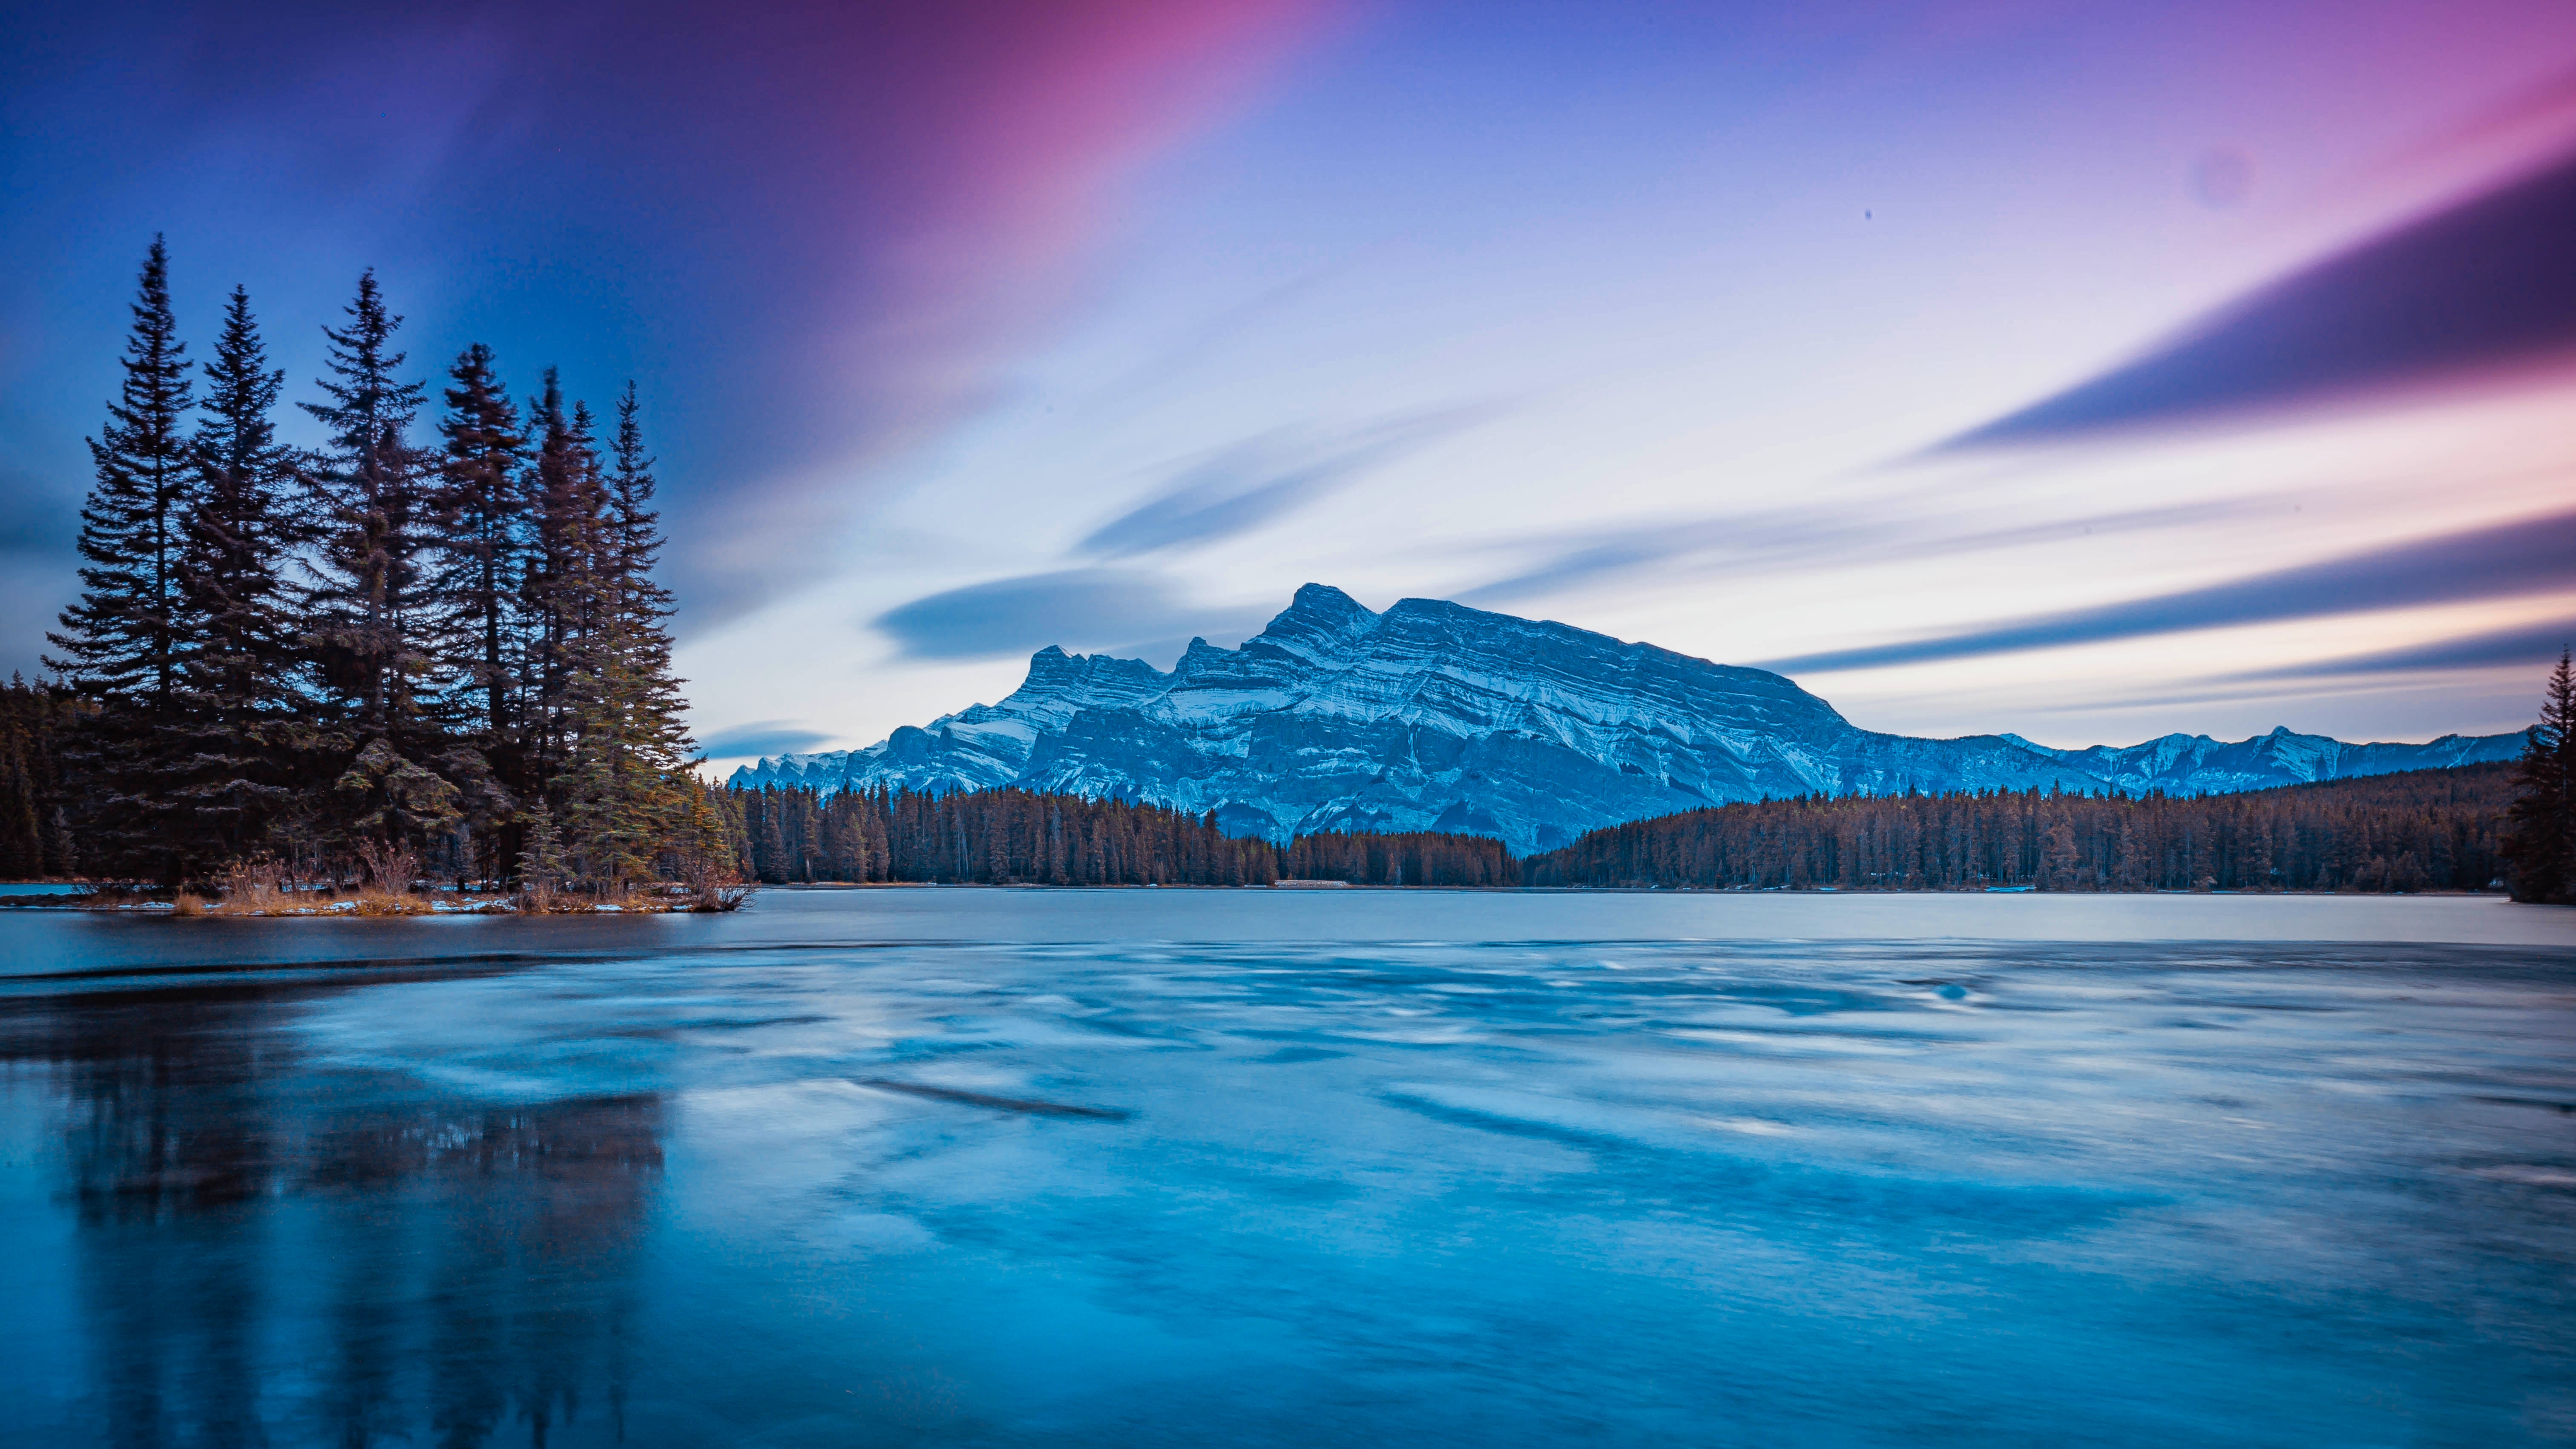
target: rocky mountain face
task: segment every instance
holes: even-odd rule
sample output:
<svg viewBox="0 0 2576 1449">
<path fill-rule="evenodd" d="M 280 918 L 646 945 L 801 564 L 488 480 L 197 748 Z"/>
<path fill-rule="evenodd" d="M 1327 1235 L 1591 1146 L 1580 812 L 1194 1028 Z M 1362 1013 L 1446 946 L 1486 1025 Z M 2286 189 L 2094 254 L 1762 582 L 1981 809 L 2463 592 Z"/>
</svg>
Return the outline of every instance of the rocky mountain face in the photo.
<svg viewBox="0 0 2576 1449">
<path fill-rule="evenodd" d="M 2521 736 L 2447 737 L 2425 744 L 2353 744 L 2281 730 L 2236 743 L 2176 734 L 2134 746 L 2057 750 L 2008 735 L 1929 740 L 1860 730 L 1784 676 L 1436 600 L 1408 599 L 1376 614 L 1333 587 L 1307 584 L 1261 634 L 1230 650 L 1195 640 L 1169 673 L 1141 661 L 1041 650 L 1019 690 L 860 750 L 781 756 L 735 772 L 734 785 L 951 790 L 1007 786 L 1144 800 L 1217 816 L 1233 834 L 1277 837 L 1339 829 L 1465 831 L 1500 836 L 1518 853 L 1553 848 L 1592 828 L 1714 804 L 1795 795 L 2029 787 L 2197 794 L 2511 758 Z"/>
</svg>

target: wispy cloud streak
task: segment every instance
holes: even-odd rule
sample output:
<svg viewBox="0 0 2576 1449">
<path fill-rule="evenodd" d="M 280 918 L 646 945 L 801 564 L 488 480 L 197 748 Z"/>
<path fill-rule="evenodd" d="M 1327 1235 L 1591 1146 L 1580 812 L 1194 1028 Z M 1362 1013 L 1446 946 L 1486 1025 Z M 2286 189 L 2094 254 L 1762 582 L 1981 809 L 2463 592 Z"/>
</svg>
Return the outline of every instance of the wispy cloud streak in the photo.
<svg viewBox="0 0 2576 1449">
<path fill-rule="evenodd" d="M 1186 630 L 1191 612 L 1166 579 L 1149 572 L 1113 569 L 1079 569 L 1010 577 L 939 592 L 891 609 L 870 622 L 911 658 L 933 660 L 1000 658 L 1025 654 L 1052 643 L 1079 650 Z"/>
<path fill-rule="evenodd" d="M 2107 535 L 2214 524 L 2288 506 L 2275 496 L 2220 500 L 1940 535 L 1934 522 L 1900 510 L 1862 519 L 1845 510 L 1821 508 L 1675 520 L 1589 535 L 1565 542 L 1513 573 L 1461 592 L 1458 601 L 1489 608 L 1562 593 L 1597 583 L 1628 580 L 1640 570 L 1666 565 L 1737 573 L 1789 569 L 1820 563 L 1898 557 L 1912 560 L 2063 541 L 2090 534 Z"/>
<path fill-rule="evenodd" d="M 1283 431 L 1244 441 L 1182 472 L 1165 490 L 1098 528 L 1077 545 L 1076 553 L 1107 559 L 1126 559 L 1154 552 L 1213 544 L 1254 530 L 1294 510 L 1312 504 L 1405 455 L 1453 435 L 1492 415 L 1492 408 L 1467 407 L 1389 418 L 1322 438 Z"/>
<path fill-rule="evenodd" d="M 700 742 L 701 752 L 712 760 L 803 752 L 829 742 L 833 736 L 781 720 L 763 720 L 736 726 L 713 734 Z"/>
<path fill-rule="evenodd" d="M 2527 595 L 2576 588 L 2576 511 L 2383 548 L 2223 584 L 2100 607 L 2041 616 L 1936 638 L 1766 660 L 1763 667 L 1791 673 L 1820 673 L 1965 658 L 2188 631 L 2430 604 Z"/>
<path fill-rule="evenodd" d="M 2565 617 L 2439 640 L 2399 648 L 2227 676 L 2231 680 L 2279 680 L 2445 671 L 2545 664 L 2576 641 L 2576 617 Z"/>
<path fill-rule="evenodd" d="M 2121 367 L 1949 440 L 1943 450 L 2064 437 L 2123 426 L 2186 421 L 2224 412 L 2305 401 L 2506 363 L 2576 347 L 2576 266 L 2569 266 L 2568 238 L 2576 235 L 2576 156 L 2563 156 L 2535 173 L 2379 237 L 2261 289 Z"/>
</svg>

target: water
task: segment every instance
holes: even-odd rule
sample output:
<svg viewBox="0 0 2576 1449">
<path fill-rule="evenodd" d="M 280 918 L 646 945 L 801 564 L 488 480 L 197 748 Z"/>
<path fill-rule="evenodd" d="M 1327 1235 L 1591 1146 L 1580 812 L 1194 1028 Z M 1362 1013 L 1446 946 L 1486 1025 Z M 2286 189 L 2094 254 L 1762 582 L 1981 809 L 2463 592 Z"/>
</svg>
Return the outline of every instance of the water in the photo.
<svg viewBox="0 0 2576 1449">
<path fill-rule="evenodd" d="M 231 922 L 9 912 L 0 934 L 0 1440 L 52 1444 L 2518 1444 L 2576 1440 L 2576 913 L 2469 899 L 1678 897 L 944 890 L 771 893 L 738 918 Z"/>
</svg>

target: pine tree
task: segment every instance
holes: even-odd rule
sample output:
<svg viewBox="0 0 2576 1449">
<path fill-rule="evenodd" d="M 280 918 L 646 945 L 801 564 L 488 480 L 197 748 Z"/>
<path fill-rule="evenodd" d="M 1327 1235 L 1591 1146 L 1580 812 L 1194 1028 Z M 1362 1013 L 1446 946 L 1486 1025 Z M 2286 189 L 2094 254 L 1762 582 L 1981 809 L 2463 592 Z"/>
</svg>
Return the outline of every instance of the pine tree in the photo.
<svg viewBox="0 0 2576 1449">
<path fill-rule="evenodd" d="M 550 906 L 555 893 L 566 881 L 567 867 L 551 811 L 541 800 L 527 815 L 523 836 L 524 844 L 517 865 L 517 873 L 522 897 L 533 909 L 544 910 Z"/>
<path fill-rule="evenodd" d="M 118 399 L 109 405 L 109 422 L 89 444 L 96 473 L 79 532 L 81 598 L 59 616 L 61 628 L 46 637 L 61 654 L 44 660 L 98 707 L 65 752 L 64 766 L 75 779 L 96 868 L 150 872 L 174 880 L 185 865 L 167 830 L 173 807 L 160 788 L 158 757 L 148 740 L 172 715 L 186 646 L 177 615 L 182 532 L 196 468 L 184 424 L 192 403 L 190 377 L 169 299 L 167 246 L 156 236 L 141 273 Z"/>
<path fill-rule="evenodd" d="M 519 666 L 516 610 L 523 566 L 527 507 L 519 476 L 527 449 L 516 409 L 494 371 L 492 350 L 478 342 L 461 354 L 450 369 L 451 386 L 444 391 L 447 414 L 438 427 L 445 444 L 440 486 L 433 503 L 436 524 L 446 551 L 445 566 L 434 581 L 438 593 L 455 615 L 458 674 L 479 697 L 481 727 L 491 749 L 506 749 L 516 725 L 513 715 Z"/>
<path fill-rule="evenodd" d="M 156 710 L 165 707 L 176 685 L 181 645 L 174 617 L 181 536 L 194 459 L 183 429 L 192 401 L 184 344 L 178 341 L 168 289 L 166 246 L 156 236 L 142 270 L 119 399 L 109 405 L 110 421 L 90 446 L 97 478 L 81 516 L 82 599 L 61 614 L 62 632 L 47 635 L 64 657 L 45 661 L 86 694 L 123 697 Z"/>
<path fill-rule="evenodd" d="M 603 502 L 598 463 L 583 409 L 567 413 L 557 372 L 550 367 L 543 375 L 543 392 L 530 405 L 530 425 L 536 439 L 535 456 L 526 484 L 532 512 L 531 548 L 521 582 L 521 614 L 527 674 L 526 780 L 530 788 L 545 789 L 568 768 L 589 626 L 596 612 L 594 570 Z"/>
<path fill-rule="evenodd" d="M 569 865 L 582 879 L 609 880 L 624 876 L 616 762 L 614 544 L 607 515 L 607 492 L 588 407 L 577 402 L 564 414 L 558 380 L 550 368 L 537 412 L 544 429 L 536 467 L 537 563 L 531 579 L 540 655 L 536 755 L 545 796 L 555 807 Z"/>
<path fill-rule="evenodd" d="M 325 330 L 331 376 L 320 383 L 327 401 L 301 405 L 330 431 L 314 472 L 319 533 L 309 635 L 324 691 L 355 755 L 330 786 L 334 812 L 354 836 L 388 841 L 415 840 L 465 849 L 455 832 L 502 816 L 508 805 L 483 756 L 449 732 L 452 698 L 441 691 L 440 665 L 453 655 L 433 584 L 437 563 L 425 460 L 406 438 L 424 388 L 395 378 L 405 359 L 389 345 L 402 319 L 388 312 L 371 270 L 362 275 L 347 327 Z"/>
<path fill-rule="evenodd" d="M 530 408 L 539 438 L 533 482 L 535 544 L 525 592 L 532 639 L 534 774 L 557 814 L 568 860 L 582 878 L 611 887 L 650 874 L 661 856 L 683 847 L 695 824 L 683 778 L 693 753 L 677 681 L 671 675 L 670 596 L 651 576 L 663 543 L 653 502 L 656 486 L 631 383 L 622 395 L 608 464 L 599 459 L 588 409 L 576 402 L 567 416 L 557 376 L 549 369 L 544 392 Z"/>
<path fill-rule="evenodd" d="M 2571 674 L 2571 656 L 2564 651 L 2546 686 L 2539 720 L 2527 731 L 2525 747 L 2514 771 L 2515 797 L 2508 810 L 2509 834 L 2503 845 L 2514 900 L 2543 903 L 2576 903 L 2576 674 Z"/>
<path fill-rule="evenodd" d="M 244 858 L 263 845 L 269 824 L 292 805 L 298 757 L 311 753 L 310 731 L 299 717 L 306 702 L 285 573 L 301 531 L 289 504 L 297 477 L 293 454 L 276 442 L 272 415 L 284 383 L 282 371 L 271 370 L 244 289 L 234 289 L 214 358 L 205 368 L 210 390 L 194 445 L 200 481 L 178 573 L 179 614 L 193 637 L 175 712 L 160 752 L 172 764 L 171 794 L 186 812 L 178 824 L 187 841 L 207 860 Z"/>
<path fill-rule="evenodd" d="M 680 827 L 671 846 L 679 878 L 698 890 L 701 896 L 739 882 L 739 862 L 748 852 L 740 802 L 735 791 L 712 789 L 693 774 L 685 774 L 679 779 L 684 801 Z"/>
<path fill-rule="evenodd" d="M 344 329 L 325 328 L 331 377 L 319 382 L 328 401 L 299 405 L 330 431 L 315 477 L 322 526 L 313 634 L 325 680 L 358 734 L 369 739 L 407 731 L 423 712 L 423 682 L 435 658 L 418 633 L 428 626 L 426 513 L 419 458 L 404 436 L 418 410 L 423 385 L 395 379 L 406 356 L 389 348 L 401 318 L 388 313 L 371 269 L 363 274 Z"/>
<path fill-rule="evenodd" d="M 696 750 L 683 718 L 686 706 L 672 671 L 671 594 L 652 577 L 663 542 L 653 501 L 657 485 L 642 439 L 635 388 L 630 380 L 620 397 L 601 539 L 604 604 L 601 696 L 606 734 L 599 742 L 610 756 L 606 772 L 612 796 L 603 854 L 619 880 L 649 873 L 655 856 L 681 837 L 689 825 L 688 795 L 681 783 Z"/>
</svg>

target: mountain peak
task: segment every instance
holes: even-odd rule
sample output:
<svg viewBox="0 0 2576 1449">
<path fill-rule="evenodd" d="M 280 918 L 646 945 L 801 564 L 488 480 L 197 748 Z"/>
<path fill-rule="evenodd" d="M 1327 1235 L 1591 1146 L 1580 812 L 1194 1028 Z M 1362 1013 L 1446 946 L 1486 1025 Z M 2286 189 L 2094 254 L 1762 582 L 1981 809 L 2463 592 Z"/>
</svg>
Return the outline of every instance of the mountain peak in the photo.
<svg viewBox="0 0 2576 1449">
<path fill-rule="evenodd" d="M 1311 582 L 1299 587 L 1287 608 L 1268 622 L 1264 629 L 1244 646 L 1246 652 L 1256 655 L 1275 650 L 1298 660 L 1311 662 L 1324 657 L 1337 656 L 1376 627 L 1380 617 L 1338 588 Z"/>
<path fill-rule="evenodd" d="M 1297 621 L 1341 632 L 1360 622 L 1374 619 L 1376 615 L 1345 592 L 1333 586 L 1309 582 L 1296 591 L 1288 607 L 1272 620 L 1269 629 L 1274 631 L 1282 622 Z"/>
<path fill-rule="evenodd" d="M 1169 679 L 1146 661 L 1117 658 L 1108 654 L 1090 655 L 1071 654 L 1052 644 L 1033 654 L 1023 684 L 1002 702 L 1005 709 L 1024 708 L 1050 702 L 1070 704 L 1137 698 L 1161 688 Z"/>
<path fill-rule="evenodd" d="M 1083 671 L 1079 660 L 1058 646 L 1052 644 L 1035 652 L 1030 659 L 1026 678 L 1022 686 L 1023 690 L 1035 687 L 1041 688 L 1079 678 Z"/>
<path fill-rule="evenodd" d="M 2353 746 L 2286 730 L 2234 744 L 2179 733 L 2128 748 L 2053 749 L 2016 736 L 1923 740 L 1861 730 L 1789 679 L 1564 625 L 1413 597 L 1374 613 L 1338 588 L 1309 582 L 1262 632 L 1233 650 L 1196 638 L 1168 673 L 1142 660 L 1039 649 L 1019 690 L 852 753 L 768 759 L 737 773 L 735 783 L 944 791 L 1014 785 L 1225 812 L 1226 827 L 1273 836 L 1350 828 L 1494 830 L 1517 851 L 1552 848 L 1592 828 L 1729 801 L 1949 789 L 2046 789 L 2193 794 L 2513 757 L 2521 736 Z"/>
</svg>

